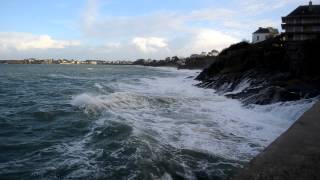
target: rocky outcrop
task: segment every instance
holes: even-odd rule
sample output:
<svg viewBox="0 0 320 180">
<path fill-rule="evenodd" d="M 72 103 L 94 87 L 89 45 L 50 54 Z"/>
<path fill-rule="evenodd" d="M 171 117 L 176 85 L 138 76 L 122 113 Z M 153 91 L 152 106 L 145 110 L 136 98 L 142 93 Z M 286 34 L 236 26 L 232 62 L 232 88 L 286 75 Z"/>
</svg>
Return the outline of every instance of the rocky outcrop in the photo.
<svg viewBox="0 0 320 180">
<path fill-rule="evenodd" d="M 298 100 L 304 98 L 312 98 L 320 95 L 320 63 L 319 59 L 320 39 L 300 42 L 284 42 L 280 38 L 270 39 L 270 40 L 255 44 L 250 44 L 246 42 L 242 42 L 231 46 L 221 52 L 217 58 L 209 68 L 204 69 L 196 79 L 201 81 L 200 87 L 216 89 L 218 93 L 223 94 L 231 98 L 241 99 L 246 104 L 268 104 L 277 102 Z"/>
</svg>

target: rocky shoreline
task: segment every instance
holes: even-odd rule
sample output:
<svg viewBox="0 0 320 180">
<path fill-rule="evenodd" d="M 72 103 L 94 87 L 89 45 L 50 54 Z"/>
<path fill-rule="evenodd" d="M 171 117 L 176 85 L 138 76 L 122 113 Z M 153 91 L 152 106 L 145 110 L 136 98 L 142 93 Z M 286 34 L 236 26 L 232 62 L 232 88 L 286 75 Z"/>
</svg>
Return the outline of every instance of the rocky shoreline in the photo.
<svg viewBox="0 0 320 180">
<path fill-rule="evenodd" d="M 257 44 L 251 44 L 243 42 L 233 45 L 222 51 L 213 63 L 202 71 L 196 79 L 200 81 L 199 87 L 215 89 L 218 94 L 224 95 L 230 98 L 238 99 L 245 105 L 257 104 L 262 105 L 270 104 L 279 102 L 294 101 L 302 99 L 319 99 L 320 91 L 320 63 L 318 54 L 320 49 L 320 39 L 297 42 L 284 42 L 280 36 Z M 240 169 L 239 174 L 232 178 L 238 180 L 309 179 L 311 180 L 320 178 L 319 173 L 320 168 L 319 161 L 320 154 L 319 133 L 320 103 L 317 103 L 314 107 L 303 115 L 295 124 L 248 164 L 244 169 Z"/>
<path fill-rule="evenodd" d="M 245 104 L 269 104 L 278 102 L 293 101 L 303 99 L 313 98 L 320 95 L 320 72 L 317 67 L 320 67 L 319 54 L 320 40 L 318 39 L 299 42 L 289 42 L 283 41 L 281 37 L 277 37 L 257 44 L 250 44 L 246 42 L 242 42 L 231 46 L 221 52 L 214 62 L 208 68 L 204 69 L 196 79 L 202 82 L 198 84 L 199 87 L 215 89 L 219 93 L 231 98 L 239 99 Z"/>
</svg>

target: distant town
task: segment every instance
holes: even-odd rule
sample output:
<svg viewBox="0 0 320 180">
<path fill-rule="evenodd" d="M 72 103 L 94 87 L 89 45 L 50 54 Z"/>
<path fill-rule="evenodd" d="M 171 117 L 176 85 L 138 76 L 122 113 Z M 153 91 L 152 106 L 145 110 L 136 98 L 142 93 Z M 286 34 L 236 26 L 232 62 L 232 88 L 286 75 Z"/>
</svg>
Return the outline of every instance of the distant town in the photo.
<svg viewBox="0 0 320 180">
<path fill-rule="evenodd" d="M 107 64 L 124 65 L 129 65 L 133 63 L 132 61 L 113 61 L 95 60 L 85 60 L 85 61 L 70 59 L 72 60 L 64 59 L 45 59 L 27 58 L 29 59 L 19 60 L 0 60 L 0 64 L 67 64 L 65 65 L 74 64 L 92 64 L 90 65 L 104 64 L 109 65 Z"/>
<path fill-rule="evenodd" d="M 132 65 L 155 66 L 155 67 L 162 66 L 168 66 L 182 68 L 200 69 L 206 67 L 214 61 L 215 57 L 220 53 L 216 50 L 213 50 L 209 52 L 203 52 L 199 54 L 193 54 L 186 58 L 182 57 L 175 56 L 166 58 L 162 60 L 146 59 L 139 59 L 135 61 L 130 61 L 118 60 L 114 61 L 102 60 L 83 60 L 85 61 L 70 59 L 44 59 L 30 58 L 22 60 L 0 60 L 0 64 L 51 64 L 74 65 L 80 64 L 89 65 Z"/>
</svg>

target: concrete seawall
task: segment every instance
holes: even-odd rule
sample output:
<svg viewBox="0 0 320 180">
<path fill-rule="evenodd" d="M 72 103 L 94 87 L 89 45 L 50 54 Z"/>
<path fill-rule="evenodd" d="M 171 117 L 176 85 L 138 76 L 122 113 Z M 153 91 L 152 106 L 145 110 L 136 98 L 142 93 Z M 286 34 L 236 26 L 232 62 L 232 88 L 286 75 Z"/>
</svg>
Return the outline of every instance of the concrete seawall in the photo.
<svg viewBox="0 0 320 180">
<path fill-rule="evenodd" d="M 320 180 L 320 103 L 317 103 L 298 120 L 283 134 L 270 145 L 261 153 L 251 161 L 247 167 L 242 170 L 239 174 L 231 179 L 236 180 Z"/>
</svg>

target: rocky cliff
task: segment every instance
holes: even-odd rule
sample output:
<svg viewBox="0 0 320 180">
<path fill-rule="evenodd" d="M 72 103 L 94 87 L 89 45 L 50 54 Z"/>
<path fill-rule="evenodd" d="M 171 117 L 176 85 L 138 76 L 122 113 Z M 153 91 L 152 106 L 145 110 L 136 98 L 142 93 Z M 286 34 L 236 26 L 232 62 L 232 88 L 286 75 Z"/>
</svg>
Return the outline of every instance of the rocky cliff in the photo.
<svg viewBox="0 0 320 180">
<path fill-rule="evenodd" d="M 251 44 L 244 42 L 232 45 L 228 48 L 222 51 L 210 67 L 204 69 L 196 79 L 201 81 L 200 87 L 216 89 L 218 93 L 223 94 L 229 97 L 239 99 L 246 104 L 268 104 L 277 102 L 298 100 L 304 98 L 312 98 L 320 95 L 320 60 L 319 56 L 320 50 L 320 39 L 298 42 L 286 42 L 281 40 L 281 38 L 270 39 L 270 40 L 255 44 Z"/>
</svg>

